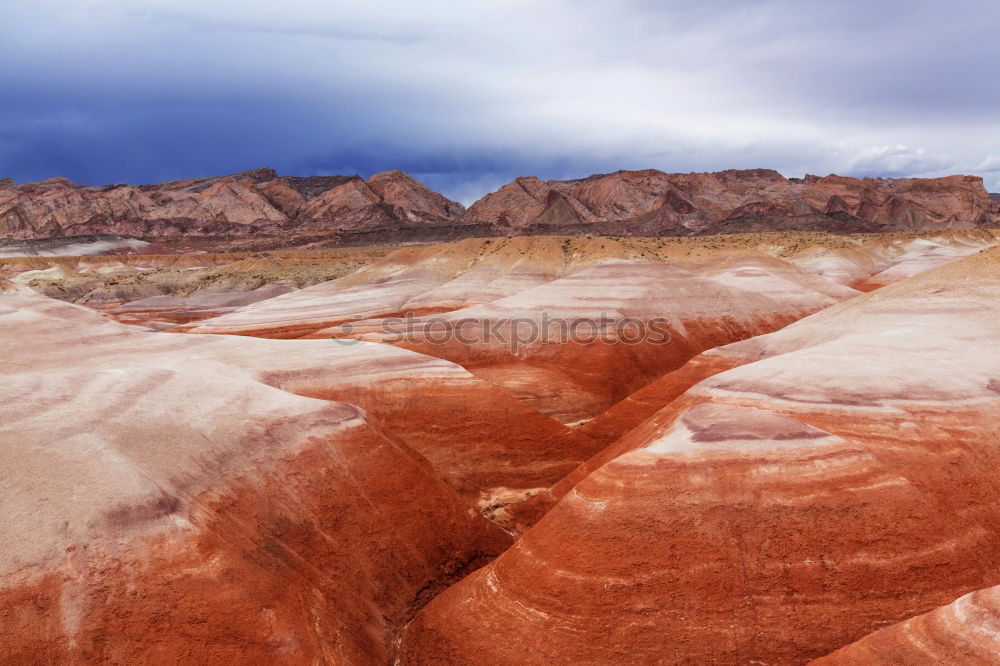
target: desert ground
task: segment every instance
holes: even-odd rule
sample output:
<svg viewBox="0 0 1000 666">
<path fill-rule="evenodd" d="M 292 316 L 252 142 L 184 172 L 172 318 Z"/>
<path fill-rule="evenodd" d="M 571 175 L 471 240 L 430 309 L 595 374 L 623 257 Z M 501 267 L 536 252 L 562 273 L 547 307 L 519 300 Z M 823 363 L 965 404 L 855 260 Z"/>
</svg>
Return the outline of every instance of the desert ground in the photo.
<svg viewBox="0 0 1000 666">
<path fill-rule="evenodd" d="M 3 334 L 0 507 L 0 662 L 12 664 L 597 664 L 624 663 L 704 664 L 996 664 L 1000 574 L 1000 491 L 996 484 L 1000 404 L 1000 230 L 842 234 L 776 231 L 679 238 L 552 236 L 473 238 L 451 242 L 259 251 L 144 254 L 134 244 L 50 241 L 0 259 L 0 330 Z"/>
</svg>

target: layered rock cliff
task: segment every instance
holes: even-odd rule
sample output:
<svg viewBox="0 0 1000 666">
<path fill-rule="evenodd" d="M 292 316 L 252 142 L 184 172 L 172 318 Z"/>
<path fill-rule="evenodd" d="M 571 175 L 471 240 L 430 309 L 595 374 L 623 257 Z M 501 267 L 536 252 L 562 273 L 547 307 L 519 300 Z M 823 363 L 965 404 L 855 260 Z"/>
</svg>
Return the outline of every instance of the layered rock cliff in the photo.
<svg viewBox="0 0 1000 666">
<path fill-rule="evenodd" d="M 966 175 L 931 179 L 859 179 L 831 175 L 789 179 L 772 170 L 758 169 L 670 175 L 656 170 L 626 171 L 569 181 L 541 181 L 535 178 L 519 178 L 469 207 L 465 220 L 491 223 L 510 230 L 548 233 L 566 227 L 626 235 L 683 235 L 774 230 L 821 230 L 850 233 L 857 232 L 988 226 L 1000 219 L 1000 208 L 986 191 L 980 178 Z"/>
<path fill-rule="evenodd" d="M 278 177 L 274 171 L 266 168 L 223 177 L 169 182 L 151 186 L 111 185 L 100 187 L 81 186 L 62 178 L 18 186 L 8 180 L 0 181 L 0 237 L 28 239 L 107 233 L 148 238 L 195 236 L 242 236 L 278 234 L 291 230 L 304 233 L 338 234 L 361 230 L 374 231 L 389 235 L 407 227 L 450 226 L 463 215 L 464 207 L 429 189 L 400 171 L 387 171 L 365 179 L 356 176 Z M 436 233 L 447 237 L 447 228 Z"/>
<path fill-rule="evenodd" d="M 0 180 L 0 238 L 29 239 L 66 237 L 102 233 L 144 238 L 286 236 L 285 243 L 302 243 L 319 236 L 341 244 L 444 240 L 478 236 L 551 234 L 645 236 L 679 236 L 771 230 L 822 230 L 840 233 L 932 229 L 965 229 L 1000 225 L 1000 203 L 986 191 L 980 178 L 966 175 L 932 179 L 857 179 L 832 175 L 789 179 L 770 169 L 731 170 L 714 173 L 667 174 L 656 170 L 625 171 L 568 181 L 543 181 L 533 177 L 518 178 L 465 209 L 399 171 L 387 171 L 364 179 L 358 176 L 281 177 L 266 168 L 228 176 L 143 185 L 82 186 L 61 178 L 17 186 L 10 179 Z M 290 233 L 304 238 L 288 240 Z"/>
</svg>

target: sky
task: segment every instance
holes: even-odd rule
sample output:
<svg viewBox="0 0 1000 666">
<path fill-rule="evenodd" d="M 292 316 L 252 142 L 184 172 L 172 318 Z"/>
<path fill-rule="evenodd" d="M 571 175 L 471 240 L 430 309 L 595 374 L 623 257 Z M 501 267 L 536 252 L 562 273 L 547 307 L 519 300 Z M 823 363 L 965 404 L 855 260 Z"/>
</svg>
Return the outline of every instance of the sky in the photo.
<svg viewBox="0 0 1000 666">
<path fill-rule="evenodd" d="M 1000 3 L 995 0 L 842 0 L 822 3 L 799 0 L 478 0 L 281 0 L 5 0 L 0 29 L 0 175 L 22 183 L 60 176 L 85 184 L 140 183 L 232 173 L 267 165 L 284 175 L 361 174 L 399 168 L 466 205 L 517 176 L 572 178 L 624 169 L 654 168 L 674 172 L 766 167 L 794 177 L 807 173 L 897 177 L 960 173 L 981 175 L 991 191 L 1000 191 Z"/>
</svg>

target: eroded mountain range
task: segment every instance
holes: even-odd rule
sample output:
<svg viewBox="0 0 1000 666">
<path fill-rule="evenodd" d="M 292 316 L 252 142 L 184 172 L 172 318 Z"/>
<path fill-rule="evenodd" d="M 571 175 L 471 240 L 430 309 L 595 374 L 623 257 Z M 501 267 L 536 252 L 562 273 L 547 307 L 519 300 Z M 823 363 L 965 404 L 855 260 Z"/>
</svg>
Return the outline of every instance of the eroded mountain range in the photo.
<svg viewBox="0 0 1000 666">
<path fill-rule="evenodd" d="M 984 189 L 982 178 L 955 175 L 943 178 L 861 179 L 836 176 L 788 178 L 768 169 L 730 170 L 713 173 L 670 174 L 655 170 L 625 171 L 566 181 L 520 177 L 467 208 L 429 189 L 401 171 L 386 171 L 366 179 L 356 176 L 279 177 L 273 170 L 265 168 L 227 176 L 136 186 L 121 184 L 90 188 L 59 178 L 23 185 L 0 179 L 0 238 L 41 239 L 106 234 L 145 239 L 192 238 L 270 238 L 273 246 L 307 245 L 313 243 L 348 245 L 413 241 L 426 242 L 503 235 L 685 236 L 754 231 L 815 230 L 845 233 L 990 227 L 1000 225 L 1000 203 Z"/>
</svg>

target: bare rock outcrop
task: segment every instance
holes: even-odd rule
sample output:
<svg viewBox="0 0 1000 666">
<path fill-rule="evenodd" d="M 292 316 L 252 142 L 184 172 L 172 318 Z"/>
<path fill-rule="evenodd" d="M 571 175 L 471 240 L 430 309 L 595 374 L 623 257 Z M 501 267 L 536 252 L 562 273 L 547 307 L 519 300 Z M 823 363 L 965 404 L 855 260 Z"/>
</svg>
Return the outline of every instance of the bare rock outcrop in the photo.
<svg viewBox="0 0 1000 666">
<path fill-rule="evenodd" d="M 467 210 L 399 171 L 386 171 L 364 179 L 358 176 L 281 177 L 266 167 L 229 176 L 142 185 L 80 186 L 62 177 L 18 186 L 8 179 L 0 181 L 0 238 L 31 239 L 107 233 L 142 238 L 274 236 L 284 243 L 305 243 L 319 235 L 344 245 L 394 241 L 436 241 L 496 235 L 591 234 L 609 236 L 671 236 L 785 230 L 822 230 L 840 233 L 928 229 L 967 229 L 1000 224 L 1000 204 L 987 193 L 980 178 L 969 176 L 891 179 L 806 176 L 790 179 L 768 169 L 730 170 L 711 173 L 670 174 L 655 170 L 625 171 L 562 182 L 522 176 L 476 202 Z"/>
<path fill-rule="evenodd" d="M 849 232 L 926 229 L 955 229 L 988 226 L 1000 220 L 1000 208 L 985 190 L 981 178 L 969 176 L 923 179 L 850 178 L 835 176 L 789 179 L 772 170 L 756 169 L 707 173 L 669 174 L 655 170 L 625 171 L 568 181 L 543 181 L 533 178 L 520 178 L 471 205 L 464 219 L 490 223 L 517 233 L 566 233 L 566 228 L 575 227 L 597 233 L 643 236 L 705 234 L 792 229 Z"/>
<path fill-rule="evenodd" d="M 80 186 L 64 178 L 18 186 L 9 181 L 0 182 L 0 237 L 28 239 L 102 233 L 144 237 L 268 235 L 284 232 L 381 232 L 387 239 L 400 231 L 393 227 L 448 226 L 461 216 L 465 208 L 430 190 L 400 171 L 381 172 L 366 180 L 359 177 L 323 176 L 308 178 L 280 177 L 271 169 L 260 169 L 224 177 L 179 181 L 144 186 L 112 185 L 101 187 Z"/>
</svg>

